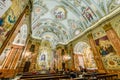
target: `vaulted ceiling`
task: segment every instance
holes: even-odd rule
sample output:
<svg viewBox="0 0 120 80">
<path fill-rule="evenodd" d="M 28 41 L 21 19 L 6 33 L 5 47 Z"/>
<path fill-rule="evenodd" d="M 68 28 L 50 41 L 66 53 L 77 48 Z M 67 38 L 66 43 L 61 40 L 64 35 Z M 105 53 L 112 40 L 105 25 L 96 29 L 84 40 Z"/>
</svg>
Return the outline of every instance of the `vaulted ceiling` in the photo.
<svg viewBox="0 0 120 80">
<path fill-rule="evenodd" d="M 32 37 L 37 39 L 41 39 L 48 40 L 53 44 L 51 45 L 56 45 L 59 43 L 66 43 L 83 33 L 84 31 L 88 29 L 102 18 L 109 14 L 113 11 L 118 8 L 120 4 L 120 0 L 33 0 L 33 4 L 32 19 Z"/>
</svg>

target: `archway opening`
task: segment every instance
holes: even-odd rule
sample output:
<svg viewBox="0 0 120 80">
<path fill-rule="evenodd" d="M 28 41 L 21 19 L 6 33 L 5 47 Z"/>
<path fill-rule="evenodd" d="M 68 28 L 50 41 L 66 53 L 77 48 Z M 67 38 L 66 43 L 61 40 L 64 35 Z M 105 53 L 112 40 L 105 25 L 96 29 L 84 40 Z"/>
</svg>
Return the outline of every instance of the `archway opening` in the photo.
<svg viewBox="0 0 120 80">
<path fill-rule="evenodd" d="M 79 70 L 82 68 L 83 69 L 92 70 L 97 69 L 93 54 L 93 53 L 90 47 L 87 43 L 83 42 L 79 42 L 75 45 L 74 50 L 74 59 L 75 67 L 78 71 Z"/>
</svg>

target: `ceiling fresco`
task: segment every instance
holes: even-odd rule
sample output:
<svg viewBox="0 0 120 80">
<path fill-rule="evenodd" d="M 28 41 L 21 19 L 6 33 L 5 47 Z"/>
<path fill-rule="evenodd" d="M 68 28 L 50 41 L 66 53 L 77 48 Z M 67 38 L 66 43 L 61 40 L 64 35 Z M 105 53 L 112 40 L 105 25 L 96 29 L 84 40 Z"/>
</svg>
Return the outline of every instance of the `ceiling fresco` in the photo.
<svg viewBox="0 0 120 80">
<path fill-rule="evenodd" d="M 84 32 L 87 29 L 93 25 L 94 25 L 94 23 L 98 21 L 105 16 L 109 14 L 117 8 L 118 8 L 120 4 L 120 0 L 33 0 L 33 4 L 32 19 L 32 37 L 35 38 L 39 39 L 43 39 L 51 41 L 53 45 L 55 45 L 59 43 L 66 43 L 77 36 L 78 36 Z"/>
</svg>

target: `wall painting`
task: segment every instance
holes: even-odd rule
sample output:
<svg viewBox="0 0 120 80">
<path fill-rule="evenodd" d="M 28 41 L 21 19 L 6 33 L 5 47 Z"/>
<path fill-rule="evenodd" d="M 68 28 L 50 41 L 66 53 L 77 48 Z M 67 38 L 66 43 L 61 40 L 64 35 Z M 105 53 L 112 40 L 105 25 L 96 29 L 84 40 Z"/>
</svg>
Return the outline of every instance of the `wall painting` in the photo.
<svg viewBox="0 0 120 80">
<path fill-rule="evenodd" d="M 116 53 L 115 49 L 110 41 L 107 36 L 103 36 L 103 37 L 96 39 L 95 41 L 99 52 L 102 57 L 102 60 L 104 65 L 106 69 L 120 69 L 120 58 Z"/>
</svg>

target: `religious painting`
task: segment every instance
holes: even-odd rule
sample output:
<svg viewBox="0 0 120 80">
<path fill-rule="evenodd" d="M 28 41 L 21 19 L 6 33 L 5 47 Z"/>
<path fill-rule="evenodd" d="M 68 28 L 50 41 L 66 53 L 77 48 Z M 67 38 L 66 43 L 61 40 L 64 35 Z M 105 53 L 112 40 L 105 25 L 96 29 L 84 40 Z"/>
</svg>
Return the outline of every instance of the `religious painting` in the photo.
<svg viewBox="0 0 120 80">
<path fill-rule="evenodd" d="M 42 54 L 40 58 L 41 61 L 45 61 L 45 56 L 46 58 L 45 54 Z"/>
<path fill-rule="evenodd" d="M 100 53 L 102 56 L 110 55 L 114 55 L 116 53 L 115 50 L 112 45 L 107 36 L 103 36 L 105 37 L 102 37 L 96 40 L 95 41 Z"/>
<path fill-rule="evenodd" d="M 53 16 L 57 19 L 59 20 L 63 20 L 66 19 L 67 13 L 66 9 L 62 6 L 56 6 L 52 11 Z"/>
<path fill-rule="evenodd" d="M 84 7 L 80 8 L 82 9 L 82 14 L 84 18 L 87 22 L 92 22 L 97 19 L 97 17 L 93 10 L 89 7 Z"/>
<path fill-rule="evenodd" d="M 115 49 L 110 41 L 107 36 L 104 36 L 95 40 L 98 50 L 102 57 L 103 64 L 106 69 L 113 69 L 111 70 L 116 69 L 120 69 L 120 58 L 116 53 Z"/>
</svg>

